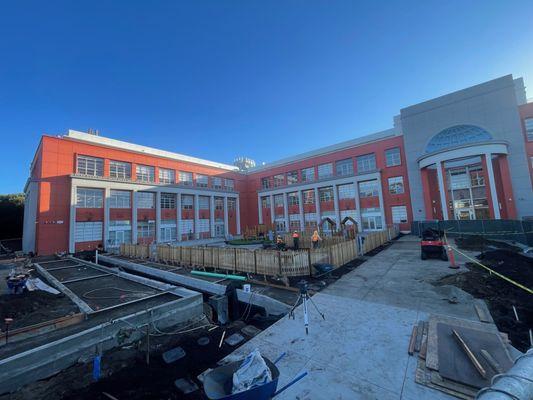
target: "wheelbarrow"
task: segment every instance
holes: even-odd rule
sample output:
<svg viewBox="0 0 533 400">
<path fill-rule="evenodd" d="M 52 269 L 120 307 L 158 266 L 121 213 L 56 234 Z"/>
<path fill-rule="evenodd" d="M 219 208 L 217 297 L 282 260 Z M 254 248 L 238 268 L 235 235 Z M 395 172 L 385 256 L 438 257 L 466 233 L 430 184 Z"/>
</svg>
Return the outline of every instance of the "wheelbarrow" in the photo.
<svg viewBox="0 0 533 400">
<path fill-rule="evenodd" d="M 285 356 L 284 352 L 273 362 L 263 357 L 272 374 L 272 380 L 266 383 L 255 386 L 245 391 L 232 394 L 233 380 L 233 374 L 240 368 L 242 361 L 236 361 L 214 369 L 204 376 L 204 391 L 207 397 L 211 400 L 269 400 L 276 396 L 306 376 L 308 372 L 304 372 L 277 391 L 277 387 L 280 373 L 275 364 Z"/>
</svg>

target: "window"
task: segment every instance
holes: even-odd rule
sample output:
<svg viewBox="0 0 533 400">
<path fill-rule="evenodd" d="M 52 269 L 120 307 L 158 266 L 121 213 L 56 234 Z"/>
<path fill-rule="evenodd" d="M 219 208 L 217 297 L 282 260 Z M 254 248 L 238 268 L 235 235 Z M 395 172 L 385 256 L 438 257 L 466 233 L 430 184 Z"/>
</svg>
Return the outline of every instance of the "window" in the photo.
<svg viewBox="0 0 533 400">
<path fill-rule="evenodd" d="M 393 148 L 385 151 L 386 165 L 388 167 L 401 165 L 400 149 L 397 147 L 398 148 Z"/>
<path fill-rule="evenodd" d="M 193 181 L 193 177 L 191 172 L 187 172 L 179 171 L 179 183 L 183 185 L 190 186 L 192 185 Z"/>
<path fill-rule="evenodd" d="M 262 197 L 261 200 L 261 204 L 263 209 L 269 209 L 270 207 L 270 197 L 266 196 L 268 197 Z"/>
<path fill-rule="evenodd" d="M 382 220 L 381 213 L 379 208 L 362 208 L 361 211 L 361 215 L 362 227 L 364 231 L 371 230 L 381 230 L 383 226 L 382 225 Z"/>
<path fill-rule="evenodd" d="M 236 199 L 234 198 L 228 198 L 227 205 L 228 203 L 228 210 L 236 210 Z"/>
<path fill-rule="evenodd" d="M 407 213 L 406 206 L 393 206 L 391 207 L 392 215 L 392 222 L 395 223 L 407 223 Z"/>
<path fill-rule="evenodd" d="M 314 181 L 315 179 L 315 168 L 313 167 L 308 167 L 310 168 L 305 168 L 301 170 L 301 176 L 302 182 L 307 182 Z"/>
<path fill-rule="evenodd" d="M 403 176 L 397 176 L 399 177 L 394 177 L 388 178 L 389 192 L 392 194 L 403 194 L 404 192 Z"/>
<path fill-rule="evenodd" d="M 527 137 L 528 141 L 533 141 L 533 118 L 526 118 L 524 121 Z"/>
<path fill-rule="evenodd" d="M 215 197 L 215 210 L 220 210 L 218 211 L 224 210 L 224 202 L 223 198 L 219 197 Z"/>
<path fill-rule="evenodd" d="M 137 208 L 144 209 L 150 209 L 155 207 L 155 193 L 149 192 L 137 192 Z"/>
<path fill-rule="evenodd" d="M 274 198 L 274 203 L 275 207 L 283 207 L 284 205 L 283 194 L 279 194 L 281 195 L 275 195 Z"/>
<path fill-rule="evenodd" d="M 153 166 L 137 165 L 136 168 L 136 180 L 140 182 L 154 182 L 155 178 L 155 169 Z"/>
<path fill-rule="evenodd" d="M 196 181 L 196 186 L 199 187 L 208 187 L 208 176 L 199 174 L 197 174 L 195 175 Z"/>
<path fill-rule="evenodd" d="M 77 158 L 77 173 L 79 174 L 91 176 L 103 176 L 103 163 L 104 165 L 103 159 L 99 158 L 95 158 L 91 157 L 78 155 Z"/>
<path fill-rule="evenodd" d="M 336 162 L 335 164 L 336 170 L 336 175 L 340 176 L 353 175 L 354 171 L 353 167 L 353 163 L 352 159 L 344 159 L 346 160 L 341 160 Z"/>
<path fill-rule="evenodd" d="M 269 189 L 271 186 L 270 178 L 266 177 L 261 179 L 261 187 L 264 189 Z"/>
<path fill-rule="evenodd" d="M 322 202 L 326 202 L 333 201 L 333 188 L 331 187 L 327 188 L 320 188 L 319 191 L 319 201 Z"/>
<path fill-rule="evenodd" d="M 234 181 L 233 179 L 225 178 L 224 181 L 224 185 L 226 190 L 234 190 Z"/>
<path fill-rule="evenodd" d="M 81 242 L 102 241 L 103 222 L 76 222 L 75 227 L 75 242 Z"/>
<path fill-rule="evenodd" d="M 109 200 L 111 209 L 112 208 L 130 208 L 131 206 L 131 192 L 127 191 L 119 190 L 110 190 L 110 198 Z"/>
<path fill-rule="evenodd" d="M 222 178 L 221 178 L 216 177 L 212 178 L 212 187 L 215 189 L 222 189 Z"/>
<path fill-rule="evenodd" d="M 99 189 L 79 188 L 77 190 L 77 208 L 103 208 L 103 190 Z"/>
<path fill-rule="evenodd" d="M 161 193 L 161 208 L 164 209 L 175 209 L 176 207 L 176 195 L 171 193 Z"/>
<path fill-rule="evenodd" d="M 288 193 L 288 204 L 289 206 L 294 205 L 299 205 L 299 201 L 297 192 L 291 192 L 293 193 Z"/>
<path fill-rule="evenodd" d="M 318 179 L 323 179 L 331 177 L 333 174 L 333 167 L 332 163 L 328 163 L 326 164 L 322 164 L 318 166 Z"/>
<path fill-rule="evenodd" d="M 373 180 L 373 181 L 360 182 L 359 185 L 359 192 L 360 198 L 371 197 L 378 196 L 378 184 L 377 180 Z"/>
<path fill-rule="evenodd" d="M 177 230 L 175 226 L 166 226 L 160 228 L 160 241 L 163 242 L 171 242 L 176 241 L 177 235 Z"/>
<path fill-rule="evenodd" d="M 373 171 L 376 169 L 376 165 L 375 154 L 371 153 L 373 154 L 369 154 L 357 157 L 357 167 L 358 173 Z"/>
<path fill-rule="evenodd" d="M 210 198 L 206 196 L 199 196 L 199 209 L 202 210 L 209 210 L 210 208 Z"/>
<path fill-rule="evenodd" d="M 315 194 L 313 189 L 310 190 L 302 191 L 304 204 L 314 204 L 315 202 Z"/>
<path fill-rule="evenodd" d="M 131 243 L 131 228 L 127 228 L 129 229 L 115 230 L 110 230 L 109 233 L 109 237 L 108 241 L 110 245 L 115 246 L 119 245 L 123 243 Z"/>
<path fill-rule="evenodd" d="M 161 168 L 159 170 L 159 181 L 160 183 L 171 184 L 175 183 L 175 171 L 173 170 Z"/>
<path fill-rule="evenodd" d="M 338 187 L 339 199 L 354 199 L 355 197 L 355 188 L 353 184 L 346 184 L 342 185 L 339 185 Z"/>
<path fill-rule="evenodd" d="M 485 184 L 484 179 L 485 179 L 481 169 L 475 170 L 470 170 L 471 183 L 471 187 L 475 187 L 484 186 Z"/>
<path fill-rule="evenodd" d="M 155 235 L 155 221 L 138 221 L 137 228 L 137 232 L 138 238 L 153 238 Z"/>
<path fill-rule="evenodd" d="M 287 173 L 287 184 L 290 185 L 298 183 L 298 171 L 291 171 Z"/>
<path fill-rule="evenodd" d="M 277 174 L 279 175 L 274 175 L 274 187 L 278 187 L 283 186 L 285 182 L 285 178 L 283 174 Z"/>
<path fill-rule="evenodd" d="M 182 209 L 185 210 L 193 210 L 194 198 L 192 195 L 182 195 Z"/>
<path fill-rule="evenodd" d="M 122 179 L 126 180 L 131 178 L 131 164 L 126 162 L 122 162 L 110 160 L 110 177 L 118 179 Z"/>
</svg>

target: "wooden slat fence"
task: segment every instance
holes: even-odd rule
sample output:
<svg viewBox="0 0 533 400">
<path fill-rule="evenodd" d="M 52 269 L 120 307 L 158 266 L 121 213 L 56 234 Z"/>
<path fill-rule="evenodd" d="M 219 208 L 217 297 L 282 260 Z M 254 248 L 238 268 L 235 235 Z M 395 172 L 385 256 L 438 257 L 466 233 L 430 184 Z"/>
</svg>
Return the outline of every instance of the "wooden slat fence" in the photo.
<svg viewBox="0 0 533 400">
<path fill-rule="evenodd" d="M 257 249 L 259 250 L 242 249 L 233 247 L 229 248 L 190 246 L 180 246 L 158 245 L 153 253 L 159 262 L 179 263 L 198 267 L 205 267 L 232 272 L 249 273 L 273 276 L 303 276 L 315 273 L 311 265 L 321 263 L 326 263 L 339 267 L 360 256 L 359 239 L 347 240 L 335 237 L 331 241 L 324 240 L 320 242 L 320 247 L 316 249 L 305 248 L 297 251 L 290 250 L 284 251 Z M 366 233 L 362 251 L 363 254 L 371 251 L 398 235 L 398 230 L 395 226 L 386 230 Z M 120 254 L 126 257 L 144 259 L 150 258 L 151 250 L 149 245 L 140 245 L 122 244 L 120 248 Z"/>
</svg>

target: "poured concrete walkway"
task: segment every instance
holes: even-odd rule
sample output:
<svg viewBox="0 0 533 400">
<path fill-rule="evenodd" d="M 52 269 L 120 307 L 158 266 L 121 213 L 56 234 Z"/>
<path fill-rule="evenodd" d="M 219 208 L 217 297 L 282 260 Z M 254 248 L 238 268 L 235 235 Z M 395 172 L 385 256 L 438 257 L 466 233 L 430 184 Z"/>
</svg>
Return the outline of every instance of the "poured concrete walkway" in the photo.
<svg viewBox="0 0 533 400">
<path fill-rule="evenodd" d="M 326 316 L 326 321 L 322 320 L 316 311 L 310 306 L 310 333 L 306 337 L 303 322 L 302 307 L 296 310 L 296 321 L 285 317 L 235 351 L 228 359 L 240 358 L 256 347 L 272 360 L 284 351 L 288 353 L 278 364 L 281 374 L 279 388 L 304 370 L 310 374 L 275 399 L 407 399 L 452 399 L 444 393 L 416 384 L 414 380 L 416 359 L 406 354 L 413 325 L 420 319 L 427 320 L 430 313 L 478 320 L 473 304 L 474 299 L 464 292 L 448 287 L 436 287 L 428 283 L 452 272 L 447 263 L 439 260 L 420 260 L 418 237 L 405 236 L 312 298 Z M 447 300 L 456 297 L 459 303 L 453 304 Z"/>
</svg>

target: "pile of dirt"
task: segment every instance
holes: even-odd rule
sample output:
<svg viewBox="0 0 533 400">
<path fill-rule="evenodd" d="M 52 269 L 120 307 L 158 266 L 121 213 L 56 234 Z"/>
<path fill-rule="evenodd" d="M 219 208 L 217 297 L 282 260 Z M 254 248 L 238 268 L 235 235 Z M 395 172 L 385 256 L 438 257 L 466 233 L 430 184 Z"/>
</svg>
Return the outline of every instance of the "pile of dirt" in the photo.
<svg viewBox="0 0 533 400">
<path fill-rule="evenodd" d="M 525 352 L 531 346 L 529 340 L 529 329 L 533 329 L 533 309 L 531 306 L 531 299 L 532 295 L 516 286 L 509 283 L 494 275 L 490 275 L 487 271 L 474 264 L 466 264 L 467 272 L 445 276 L 436 283 L 438 285 L 454 285 L 471 294 L 473 296 L 485 300 L 488 306 L 496 325 L 500 331 L 508 334 L 513 346 L 521 351 Z M 515 306 L 520 321 L 516 320 L 512 306 Z M 505 274 L 503 266 L 500 266 L 500 273 Z"/>
<path fill-rule="evenodd" d="M 517 253 L 507 249 L 499 249 L 497 250 L 490 250 L 482 253 L 477 257 L 482 264 L 529 288 L 533 288 L 533 259 L 519 253 Z"/>
<path fill-rule="evenodd" d="M 5 318 L 13 318 L 13 322 L 9 328 L 14 329 L 47 321 L 78 312 L 79 310 L 65 295 L 61 294 L 56 295 L 43 291 L 31 291 L 33 292 L 26 291 L 21 294 L 14 295 L 8 294 L 0 296 L 0 321 L 3 322 Z"/>
</svg>

